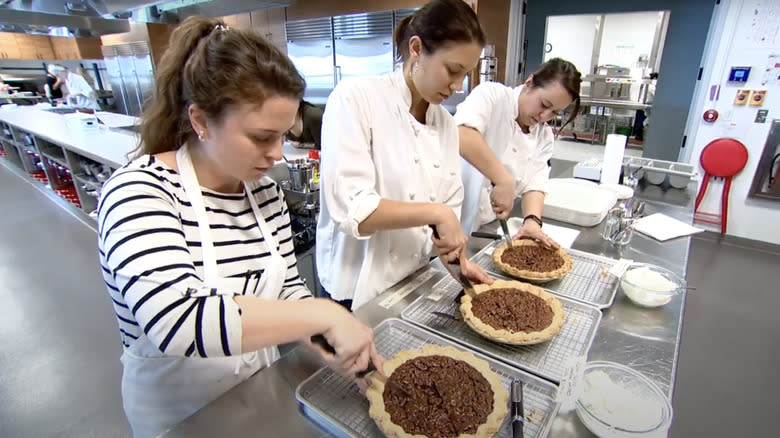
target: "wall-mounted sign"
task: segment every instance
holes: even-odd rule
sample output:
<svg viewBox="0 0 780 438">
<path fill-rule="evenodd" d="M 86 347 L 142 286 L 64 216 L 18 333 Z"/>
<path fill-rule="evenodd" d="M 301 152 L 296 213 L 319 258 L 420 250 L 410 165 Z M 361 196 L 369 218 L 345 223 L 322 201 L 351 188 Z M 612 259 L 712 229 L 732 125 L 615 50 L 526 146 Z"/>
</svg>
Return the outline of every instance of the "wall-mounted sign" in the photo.
<svg viewBox="0 0 780 438">
<path fill-rule="evenodd" d="M 742 83 L 747 82 L 750 73 L 751 67 L 745 66 L 739 67 L 731 67 L 728 82 L 738 82 Z"/>
<path fill-rule="evenodd" d="M 759 111 L 758 109 L 754 122 L 757 123 L 766 123 L 767 118 L 768 114 L 768 110 L 766 109 L 760 109 Z"/>
<path fill-rule="evenodd" d="M 703 115 L 703 118 L 705 122 L 712 123 L 716 121 L 718 117 L 718 112 L 714 109 L 710 109 L 706 111 L 705 111 Z"/>
<path fill-rule="evenodd" d="M 766 90 L 753 90 L 751 96 L 750 101 L 750 105 L 753 106 L 762 106 L 765 99 L 766 94 Z"/>
<path fill-rule="evenodd" d="M 749 89 L 738 89 L 735 96 L 734 100 L 734 104 L 737 105 L 745 105 L 747 104 L 750 91 Z"/>
</svg>

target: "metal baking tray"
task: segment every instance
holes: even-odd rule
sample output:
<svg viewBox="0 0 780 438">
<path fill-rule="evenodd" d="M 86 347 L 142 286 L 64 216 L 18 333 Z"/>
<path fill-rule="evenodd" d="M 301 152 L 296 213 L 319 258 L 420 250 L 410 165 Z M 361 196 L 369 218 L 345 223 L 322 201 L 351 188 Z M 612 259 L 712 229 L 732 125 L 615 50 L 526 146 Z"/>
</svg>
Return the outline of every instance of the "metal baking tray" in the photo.
<svg viewBox="0 0 780 438">
<path fill-rule="evenodd" d="M 369 404 L 365 396 L 360 394 L 356 384 L 326 368 L 322 368 L 300 384 L 296 390 L 296 397 L 305 415 L 333 435 L 356 438 L 384 436 L 368 414 Z M 470 351 L 476 356 L 488 362 L 492 370 L 500 375 L 505 388 L 509 391 L 512 379 L 519 379 L 524 382 L 524 398 L 525 414 L 524 437 L 547 437 L 560 405 L 556 401 L 557 387 L 549 382 L 478 353 Z M 388 358 L 403 350 L 417 349 L 430 344 L 455 347 L 463 351 L 467 349 L 442 337 L 401 320 L 393 318 L 385 320 L 374 328 L 374 336 L 377 349 L 383 356 Z M 511 438 L 511 417 L 507 415 L 497 436 Z"/>
<path fill-rule="evenodd" d="M 573 269 L 562 278 L 543 283 L 538 283 L 537 285 L 557 295 L 563 296 L 590 304 L 601 309 L 610 307 L 614 300 L 619 282 L 618 278 L 608 272 L 618 261 L 610 258 L 572 249 L 566 249 L 573 262 Z M 493 253 L 496 247 L 504 241 L 491 243 L 477 253 L 471 260 L 495 276 L 512 279 L 493 263 Z"/>
<path fill-rule="evenodd" d="M 458 304 L 454 301 L 463 287 L 451 277 L 447 276 L 434 285 L 430 294 L 424 293 L 408 306 L 401 314 L 403 319 L 426 328 L 487 355 L 528 371 L 557 383 L 565 379 L 576 364 L 572 359 L 581 356 L 586 357 L 595 336 L 602 314 L 600 310 L 590 305 L 559 296 L 566 315 L 562 329 L 553 339 L 540 344 L 523 346 L 508 345 L 492 341 L 473 331 L 462 319 Z M 450 317 L 438 315 L 432 312 L 438 312 L 454 316 L 457 320 Z"/>
</svg>

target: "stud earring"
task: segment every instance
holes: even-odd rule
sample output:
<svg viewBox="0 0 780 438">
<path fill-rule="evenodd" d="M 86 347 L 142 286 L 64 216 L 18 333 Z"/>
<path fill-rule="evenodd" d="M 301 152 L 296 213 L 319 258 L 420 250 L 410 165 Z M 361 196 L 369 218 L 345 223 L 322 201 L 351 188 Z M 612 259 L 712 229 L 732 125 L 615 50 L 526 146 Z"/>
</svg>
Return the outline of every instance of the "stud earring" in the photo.
<svg viewBox="0 0 780 438">
<path fill-rule="evenodd" d="M 199 141 L 203 142 L 205 139 L 205 132 L 203 131 L 201 131 L 197 134 Z"/>
</svg>

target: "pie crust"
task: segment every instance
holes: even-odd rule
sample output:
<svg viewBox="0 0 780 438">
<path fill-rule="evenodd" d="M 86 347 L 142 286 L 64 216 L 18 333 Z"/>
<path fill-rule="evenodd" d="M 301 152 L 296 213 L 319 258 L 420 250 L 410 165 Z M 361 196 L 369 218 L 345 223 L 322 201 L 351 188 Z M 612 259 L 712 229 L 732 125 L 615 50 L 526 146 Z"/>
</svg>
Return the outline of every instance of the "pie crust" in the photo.
<svg viewBox="0 0 780 438">
<path fill-rule="evenodd" d="M 486 338 L 502 343 L 516 345 L 531 345 L 547 341 L 559 333 L 565 320 L 565 312 L 562 304 L 556 297 L 537 286 L 513 280 L 495 280 L 492 285 L 480 284 L 474 286 L 475 292 L 479 294 L 495 289 L 517 289 L 537 296 L 546 302 L 550 307 L 553 313 L 552 323 L 542 330 L 530 332 L 515 332 L 505 329 L 498 329 L 484 322 L 475 316 L 472 310 L 472 297 L 467 294 L 461 300 L 460 310 L 465 322 L 475 331 Z"/>
<path fill-rule="evenodd" d="M 475 434 L 462 434 L 457 438 L 484 438 L 493 437 L 499 430 L 504 419 L 508 412 L 508 391 L 504 388 L 499 375 L 490 369 L 488 362 L 478 358 L 470 353 L 450 347 L 432 345 L 428 345 L 420 349 L 401 351 L 390 359 L 385 361 L 383 367 L 384 375 L 389 377 L 394 371 L 406 361 L 423 356 L 439 355 L 448 357 L 465 362 L 478 371 L 488 382 L 493 392 L 493 412 L 489 414 L 485 422 L 479 426 Z M 371 378 L 366 394 L 370 404 L 369 415 L 387 437 L 400 438 L 426 438 L 424 434 L 408 434 L 401 426 L 394 423 L 386 410 L 383 396 L 386 380 L 377 378 Z"/>
<path fill-rule="evenodd" d="M 561 248 L 554 250 L 563 260 L 563 265 L 555 270 L 545 272 L 541 272 L 518 268 L 503 262 L 501 258 L 508 247 L 506 243 L 503 243 L 494 250 L 493 255 L 494 264 L 507 274 L 517 278 L 535 281 L 548 281 L 557 279 L 562 277 L 572 270 L 573 264 L 572 260 L 566 251 Z M 511 241 L 513 247 L 526 246 L 535 246 L 540 247 L 540 244 L 533 240 L 525 239 Z"/>
</svg>

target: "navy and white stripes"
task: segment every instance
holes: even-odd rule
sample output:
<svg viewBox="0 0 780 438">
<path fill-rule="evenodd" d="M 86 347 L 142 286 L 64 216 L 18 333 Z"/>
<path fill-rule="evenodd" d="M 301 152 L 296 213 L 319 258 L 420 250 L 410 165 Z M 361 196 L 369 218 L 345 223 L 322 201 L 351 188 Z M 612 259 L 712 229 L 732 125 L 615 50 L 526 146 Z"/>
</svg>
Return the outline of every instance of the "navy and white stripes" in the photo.
<svg viewBox="0 0 780 438">
<path fill-rule="evenodd" d="M 143 333 L 166 355 L 196 356 L 201 357 L 232 355 L 241 353 L 241 325 L 239 309 L 232 295 L 257 295 L 270 253 L 245 194 L 225 194 L 202 189 L 216 253 L 219 276 L 227 279 L 222 291 L 204 287 L 200 236 L 195 216 L 177 173 L 159 160 L 146 156 L 135 160 L 117 171 L 105 184 L 98 209 L 99 253 L 103 275 L 117 318 L 123 345 L 128 346 Z M 287 264 L 284 286 L 279 299 L 297 299 L 311 296 L 298 275 L 288 212 L 280 189 L 271 179 L 265 178 L 251 186 L 253 194 Z"/>
</svg>

